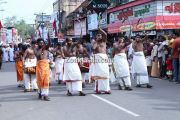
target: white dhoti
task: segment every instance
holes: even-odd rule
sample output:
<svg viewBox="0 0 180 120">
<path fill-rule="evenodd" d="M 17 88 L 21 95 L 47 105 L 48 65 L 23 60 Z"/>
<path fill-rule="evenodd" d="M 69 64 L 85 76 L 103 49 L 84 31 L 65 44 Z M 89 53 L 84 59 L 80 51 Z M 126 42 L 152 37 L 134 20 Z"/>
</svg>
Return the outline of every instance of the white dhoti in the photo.
<svg viewBox="0 0 180 120">
<path fill-rule="evenodd" d="M 116 55 L 115 54 L 114 61 L 114 67 L 116 75 L 116 78 L 119 82 L 121 86 L 130 87 L 131 87 L 130 73 L 129 66 L 127 59 L 127 57 L 125 53 L 121 53 Z"/>
<path fill-rule="evenodd" d="M 81 73 L 82 75 L 83 82 L 89 81 L 89 73 Z"/>
<path fill-rule="evenodd" d="M 78 92 L 82 91 L 82 78 L 80 69 L 76 60 L 76 57 L 71 57 L 67 59 L 65 59 L 64 64 L 64 70 L 63 81 L 67 82 L 66 83 L 67 89 L 68 90 L 71 92 L 75 92 L 79 91 Z"/>
<path fill-rule="evenodd" d="M 27 90 L 34 89 L 38 89 L 37 85 L 36 76 L 35 74 L 24 74 L 24 79 L 25 89 L 29 89 Z"/>
<path fill-rule="evenodd" d="M 13 62 L 14 60 L 14 49 L 12 47 L 9 51 L 10 62 Z"/>
<path fill-rule="evenodd" d="M 92 62 L 95 62 L 91 64 L 95 64 L 93 66 L 92 74 L 91 72 L 92 78 L 96 81 L 95 84 L 95 88 L 96 92 L 108 92 L 110 91 L 109 76 L 109 65 L 108 56 L 105 54 L 104 54 L 98 53 L 100 54 L 95 54 L 94 56 L 94 60 L 96 60 Z"/>
<path fill-rule="evenodd" d="M 145 57 L 143 52 L 135 52 L 134 54 L 132 63 L 131 68 L 132 73 L 134 77 L 137 81 L 137 84 L 140 85 L 147 84 L 149 83 L 149 79 L 147 70 L 147 66 Z"/>
<path fill-rule="evenodd" d="M 24 79 L 25 89 L 29 89 L 27 90 L 32 89 L 38 89 L 36 77 L 36 74 L 30 74 L 24 73 Z M 36 57 L 35 59 L 26 59 L 24 64 L 25 68 L 31 67 L 35 67 L 37 62 L 37 61 Z"/>
<path fill-rule="evenodd" d="M 151 56 L 146 56 L 145 59 L 146 57 L 146 61 L 147 67 L 152 66 L 152 63 Z"/>
<path fill-rule="evenodd" d="M 60 58 L 56 58 L 55 63 L 55 79 L 58 80 L 63 80 L 63 71 L 64 59 Z"/>
<path fill-rule="evenodd" d="M 7 48 L 4 48 L 3 51 L 3 60 L 4 62 L 8 62 L 9 56 L 8 57 L 8 52 Z"/>
</svg>

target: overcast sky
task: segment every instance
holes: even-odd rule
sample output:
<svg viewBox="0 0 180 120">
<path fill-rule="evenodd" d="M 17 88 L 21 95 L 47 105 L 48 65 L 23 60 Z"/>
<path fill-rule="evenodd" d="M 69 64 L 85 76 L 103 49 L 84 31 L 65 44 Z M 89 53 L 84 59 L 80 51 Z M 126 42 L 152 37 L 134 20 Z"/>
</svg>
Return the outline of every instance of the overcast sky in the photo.
<svg viewBox="0 0 180 120">
<path fill-rule="evenodd" d="M 18 19 L 22 19 L 26 20 L 26 22 L 30 24 L 34 23 L 34 19 L 35 19 L 34 13 L 37 13 L 44 12 L 48 14 L 52 14 L 53 10 L 53 2 L 57 0 L 0 0 L 0 10 L 5 9 L 4 10 L 6 11 L 2 12 L 0 11 L 0 20 L 4 19 L 4 18 L 12 16 L 16 16 Z M 7 1 L 7 3 L 6 4 L 2 4 L 2 1 Z"/>
</svg>

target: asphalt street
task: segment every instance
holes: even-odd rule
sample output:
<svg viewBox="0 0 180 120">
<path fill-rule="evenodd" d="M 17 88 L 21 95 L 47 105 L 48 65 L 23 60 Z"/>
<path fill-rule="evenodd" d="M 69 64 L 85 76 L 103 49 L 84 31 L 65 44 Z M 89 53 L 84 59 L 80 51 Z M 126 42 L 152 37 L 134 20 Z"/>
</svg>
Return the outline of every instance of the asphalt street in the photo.
<svg viewBox="0 0 180 120">
<path fill-rule="evenodd" d="M 180 85 L 165 80 L 150 78 L 150 81 L 153 86 L 153 89 L 141 88 L 135 88 L 133 83 L 133 91 L 119 91 L 116 84 L 111 84 L 112 94 L 110 95 L 95 95 L 93 90 L 94 88 L 93 84 L 87 85 L 84 91 L 88 95 L 84 97 L 76 96 L 70 97 L 66 96 L 66 87 L 62 85 L 57 85 L 56 81 L 52 81 L 52 85 L 50 88 L 50 95 L 51 101 L 48 102 L 37 99 L 37 92 L 24 93 L 22 88 L 17 88 L 15 68 L 14 67 L 14 63 L 4 63 L 0 72 L 0 120 L 180 120 Z"/>
</svg>

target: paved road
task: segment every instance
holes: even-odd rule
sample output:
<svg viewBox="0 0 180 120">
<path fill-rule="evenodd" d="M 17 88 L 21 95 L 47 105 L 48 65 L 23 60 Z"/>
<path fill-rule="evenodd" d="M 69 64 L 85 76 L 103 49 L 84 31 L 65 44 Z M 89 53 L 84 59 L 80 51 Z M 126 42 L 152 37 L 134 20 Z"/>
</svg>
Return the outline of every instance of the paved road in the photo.
<svg viewBox="0 0 180 120">
<path fill-rule="evenodd" d="M 93 93 L 93 86 L 89 84 L 84 91 L 89 94 L 85 97 L 81 97 L 77 96 L 69 97 L 66 96 L 65 86 L 57 85 L 55 81 L 52 81 L 52 85 L 50 89 L 50 93 L 51 101 L 49 102 L 38 100 L 35 92 L 29 93 L 24 93 L 22 89 L 17 88 L 16 81 L 16 75 L 14 71 L 14 63 L 5 63 L 0 73 L 0 120 L 63 120 L 180 120 L 180 85 L 166 81 L 167 80 L 153 79 L 151 77 L 151 82 L 153 86 L 153 89 L 139 88 L 132 88 L 135 90 L 130 92 L 126 91 L 118 91 L 116 85 L 111 85 L 112 91 L 112 95 L 96 95 L 90 93 Z"/>
</svg>

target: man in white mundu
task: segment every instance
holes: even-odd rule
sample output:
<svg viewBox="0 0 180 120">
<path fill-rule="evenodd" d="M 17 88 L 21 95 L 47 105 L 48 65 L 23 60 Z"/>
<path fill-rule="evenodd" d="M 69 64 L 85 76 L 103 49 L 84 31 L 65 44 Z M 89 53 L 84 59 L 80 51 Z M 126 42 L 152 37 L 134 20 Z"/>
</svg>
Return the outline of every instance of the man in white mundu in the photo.
<svg viewBox="0 0 180 120">
<path fill-rule="evenodd" d="M 14 47 L 13 49 L 12 45 L 10 45 L 9 52 L 10 62 L 13 62 L 14 60 Z"/>
<path fill-rule="evenodd" d="M 58 43 L 57 47 L 54 49 L 55 57 L 55 80 L 58 80 L 58 84 L 61 84 L 63 80 L 63 72 L 64 58 L 63 60 L 64 57 L 63 50 L 60 44 Z"/>
<path fill-rule="evenodd" d="M 95 89 L 97 94 L 101 94 L 101 92 L 104 92 L 106 94 L 111 94 L 109 80 L 109 64 L 108 57 L 106 53 L 106 48 L 107 34 L 101 29 L 99 29 L 99 31 L 97 35 L 96 36 L 96 40 L 93 44 L 94 54 L 95 52 L 94 56 L 94 60 L 92 64 L 94 64 L 93 66 L 93 70 L 91 74 L 91 79 L 94 80 L 95 80 Z"/>
<path fill-rule="evenodd" d="M 80 69 L 78 65 L 78 62 L 76 56 L 76 44 L 73 43 L 71 38 L 67 38 L 66 41 L 67 45 L 63 47 L 63 52 L 66 58 L 64 62 L 64 70 L 63 81 L 66 82 L 67 90 L 67 94 L 68 96 L 72 96 L 72 92 L 79 92 L 79 96 L 85 96 L 85 95 L 82 91 L 82 77 Z"/>
<path fill-rule="evenodd" d="M 137 35 L 134 42 L 133 41 L 133 45 L 132 45 L 134 50 L 133 59 L 132 63 L 131 68 L 132 73 L 137 82 L 137 86 L 135 87 L 141 87 L 142 85 L 146 85 L 147 88 L 152 88 L 152 87 L 149 83 L 149 78 L 147 68 L 146 61 L 143 51 L 143 41 L 139 35 Z"/>
<path fill-rule="evenodd" d="M 9 60 L 9 53 L 8 55 L 9 52 L 8 45 L 4 45 L 3 50 L 2 48 L 3 52 L 3 60 L 4 62 L 8 62 Z"/>
<path fill-rule="evenodd" d="M 124 42 L 124 38 L 119 38 L 117 42 L 113 44 L 115 54 L 114 59 L 114 63 L 113 63 L 116 75 L 116 78 L 120 84 L 119 87 L 120 90 L 122 90 L 122 87 L 125 87 L 125 90 L 130 90 L 128 91 L 132 90 L 131 85 L 130 75 L 129 66 L 127 59 L 127 57 L 125 53 L 126 44 Z"/>
<path fill-rule="evenodd" d="M 24 54 L 23 58 L 24 68 L 24 74 L 25 88 L 24 92 L 30 92 L 31 90 L 36 91 L 38 90 L 36 78 L 36 68 L 37 60 L 35 54 L 35 52 L 34 52 L 36 48 L 35 44 L 37 43 L 34 41 L 32 41 L 32 47 L 27 48 L 27 49 Z"/>
</svg>

